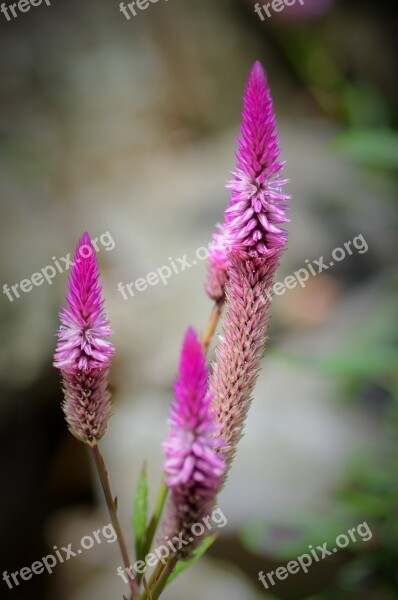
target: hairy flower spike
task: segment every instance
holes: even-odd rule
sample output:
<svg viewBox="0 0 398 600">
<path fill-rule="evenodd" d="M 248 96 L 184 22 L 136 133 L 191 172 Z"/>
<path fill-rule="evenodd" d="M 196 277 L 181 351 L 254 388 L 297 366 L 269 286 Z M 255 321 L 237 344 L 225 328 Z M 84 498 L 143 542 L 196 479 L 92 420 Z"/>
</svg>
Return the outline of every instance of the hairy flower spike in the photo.
<svg viewBox="0 0 398 600">
<path fill-rule="evenodd" d="M 217 451 L 222 443 L 219 438 L 214 416 L 210 409 L 212 397 L 208 392 L 208 373 L 205 356 L 201 345 L 193 329 L 187 329 L 180 360 L 179 374 L 175 387 L 176 402 L 172 404 L 170 419 L 171 430 L 167 440 L 163 445 L 166 457 L 164 468 L 167 475 L 165 482 L 171 490 L 165 533 L 170 536 L 182 534 L 182 539 L 187 540 L 192 537 L 190 530 L 193 525 L 205 516 L 209 514 L 214 504 L 217 492 L 220 485 L 225 466 L 224 460 Z M 193 544 L 192 540 L 179 551 L 179 558 L 187 558 L 200 540 L 198 536 Z"/>
<path fill-rule="evenodd" d="M 54 358 L 54 366 L 61 370 L 64 399 L 62 407 L 71 433 L 79 440 L 94 446 L 105 433 L 110 416 L 109 394 L 107 390 L 109 366 L 114 349 L 111 343 L 105 338 L 113 333 L 109 327 L 109 322 L 103 307 L 104 303 L 101 297 L 102 288 L 99 284 L 99 270 L 94 250 L 88 234 L 84 233 L 78 244 L 72 266 L 68 284 L 69 292 L 66 297 L 70 308 L 62 308 L 60 312 L 61 327 L 58 332 L 58 341 Z"/>
<path fill-rule="evenodd" d="M 230 251 L 240 252 L 252 258 L 263 256 L 269 257 L 282 252 L 286 245 L 287 232 L 278 225 L 289 221 L 285 214 L 289 197 L 280 190 L 288 181 L 280 177 L 284 163 L 279 160 L 280 152 L 276 122 L 271 96 L 265 73 L 258 60 L 251 70 L 244 96 L 241 129 L 241 135 L 238 139 L 237 166 L 232 180 L 226 184 L 231 193 L 230 203 L 224 214 L 224 221 L 209 248 L 209 269 L 206 290 L 210 297 L 219 301 L 220 290 L 225 284 L 228 278 L 229 261 L 228 256 Z"/>
<path fill-rule="evenodd" d="M 235 453 L 237 444 L 243 434 L 244 422 L 252 400 L 252 392 L 259 372 L 261 356 L 265 345 L 268 322 L 272 282 L 278 262 L 275 256 L 270 258 L 264 256 L 244 259 L 232 252 L 229 256 L 231 264 L 229 271 L 229 280 L 226 290 L 226 311 L 223 328 L 223 334 L 216 349 L 216 358 L 209 386 L 213 395 L 212 408 L 216 412 L 221 429 L 221 436 L 225 443 L 222 452 L 229 467 Z"/>
</svg>

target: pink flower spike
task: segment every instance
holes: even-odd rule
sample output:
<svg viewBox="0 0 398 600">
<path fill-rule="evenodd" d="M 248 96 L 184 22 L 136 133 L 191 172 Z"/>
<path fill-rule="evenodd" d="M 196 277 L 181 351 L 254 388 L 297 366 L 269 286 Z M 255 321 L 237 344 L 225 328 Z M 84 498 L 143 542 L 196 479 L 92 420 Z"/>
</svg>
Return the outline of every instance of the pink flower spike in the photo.
<svg viewBox="0 0 398 600">
<path fill-rule="evenodd" d="M 105 435 L 110 415 L 110 395 L 107 389 L 109 368 L 114 349 L 112 344 L 105 338 L 113 333 L 109 327 L 109 321 L 104 311 L 101 295 L 102 288 L 99 284 L 99 270 L 94 251 L 88 233 L 84 233 L 77 246 L 68 283 L 69 292 L 66 297 L 70 308 L 62 308 L 60 312 L 61 327 L 58 332 L 58 341 L 54 358 L 54 366 L 61 370 L 64 399 L 62 406 L 71 433 L 78 439 L 93 446 Z"/>
<path fill-rule="evenodd" d="M 208 392 L 208 372 L 205 355 L 195 332 L 190 327 L 186 334 L 181 354 L 178 378 L 175 385 L 176 402 L 172 406 L 169 421 L 171 428 L 167 441 L 163 445 L 166 457 L 164 468 L 167 475 L 165 482 L 171 490 L 166 525 L 167 535 L 171 536 L 182 533 L 184 539 L 191 538 L 190 527 L 212 510 L 225 468 L 225 461 L 218 451 L 223 441 L 218 437 L 219 429 L 215 422 L 215 417 L 210 408 L 212 397 Z M 180 551 L 180 558 L 187 558 L 200 540 L 195 537 L 195 544 L 190 543 L 187 547 Z"/>
<path fill-rule="evenodd" d="M 229 266 L 229 262 L 224 242 L 224 234 L 222 226 L 218 226 L 219 231 L 213 235 L 213 242 L 209 245 L 208 266 L 208 273 L 205 288 L 207 295 L 216 302 L 221 301 L 224 297 L 225 287 L 227 280 L 227 271 Z"/>
<path fill-rule="evenodd" d="M 216 301 L 223 300 L 230 266 L 229 255 L 230 251 L 240 253 L 244 259 L 251 258 L 280 256 L 287 244 L 287 232 L 278 225 L 289 221 L 285 214 L 290 196 L 282 192 L 282 188 L 288 181 L 280 176 L 285 162 L 279 160 L 280 151 L 277 129 L 272 100 L 266 76 L 261 64 L 257 61 L 251 69 L 244 96 L 241 129 L 241 136 L 237 139 L 238 149 L 236 153 L 237 163 L 236 169 L 232 174 L 234 178 L 225 185 L 231 192 L 230 204 L 225 211 L 223 224 L 218 226 L 219 232 L 214 235 L 214 240 L 209 247 L 209 264 L 206 291 L 209 296 Z"/>
<path fill-rule="evenodd" d="M 207 382 L 209 373 L 206 364 L 206 359 L 199 341 L 193 329 L 189 328 L 186 334 L 181 354 L 179 373 L 175 386 L 175 394 L 177 402 L 172 405 L 169 422 L 171 426 L 171 431 L 167 440 L 163 445 L 166 454 L 165 469 L 167 475 L 166 484 L 173 488 L 185 483 L 192 478 L 195 471 L 202 471 L 198 466 L 198 458 L 205 455 L 209 450 L 208 461 L 206 465 L 207 481 L 207 487 L 217 488 L 223 469 L 223 461 L 216 452 L 220 442 L 216 439 L 217 432 L 214 417 L 210 409 L 212 398 L 208 393 L 208 387 Z"/>
<path fill-rule="evenodd" d="M 284 163 L 279 158 L 280 152 L 277 129 L 272 100 L 265 72 L 258 60 L 252 68 L 245 91 L 242 116 L 241 135 L 238 139 L 237 166 L 232 179 L 226 186 L 233 192 L 226 214 L 224 244 L 229 249 L 240 251 L 254 257 L 282 251 L 287 244 L 287 232 L 276 225 L 288 221 L 285 215 L 289 196 L 282 193 L 281 188 L 287 182 L 280 177 Z M 270 236 L 273 232 L 278 235 Z"/>
</svg>

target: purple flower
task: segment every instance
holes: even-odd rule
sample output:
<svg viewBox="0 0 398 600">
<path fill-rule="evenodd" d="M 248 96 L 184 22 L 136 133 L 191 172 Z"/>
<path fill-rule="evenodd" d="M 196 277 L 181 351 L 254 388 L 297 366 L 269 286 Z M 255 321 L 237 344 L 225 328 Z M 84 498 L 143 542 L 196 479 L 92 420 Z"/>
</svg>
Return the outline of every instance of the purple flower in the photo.
<svg viewBox="0 0 398 600">
<path fill-rule="evenodd" d="M 237 166 L 232 179 L 227 185 L 231 192 L 230 202 L 224 214 L 224 221 L 209 248 L 209 270 L 206 291 L 215 300 L 219 299 L 220 289 L 228 280 L 229 256 L 230 251 L 239 252 L 245 257 L 273 256 L 282 252 L 287 242 L 287 232 L 278 225 L 289 221 L 285 214 L 289 196 L 283 193 L 281 188 L 288 182 L 280 176 L 284 163 L 279 160 L 280 151 L 272 100 L 265 73 L 258 60 L 251 70 L 244 96 L 241 129 L 241 135 L 238 139 Z"/>
<path fill-rule="evenodd" d="M 61 370 L 64 395 L 65 399 L 62 405 L 71 433 L 82 441 L 94 446 L 105 433 L 110 415 L 109 394 L 107 390 L 108 370 L 114 349 L 106 337 L 112 334 L 107 316 L 104 311 L 101 295 L 102 288 L 99 284 L 99 270 L 94 251 L 88 233 L 84 233 L 78 244 L 68 283 L 69 292 L 66 297 L 70 308 L 62 308 L 60 312 L 61 327 L 58 332 L 58 341 L 54 358 L 54 366 Z"/>
<path fill-rule="evenodd" d="M 282 193 L 281 188 L 288 181 L 281 178 L 281 171 L 284 165 L 279 159 L 280 151 L 272 100 L 265 73 L 258 60 L 252 68 L 246 88 L 242 115 L 241 136 L 238 140 L 237 165 L 233 180 L 226 185 L 232 192 L 230 204 L 226 211 L 226 221 L 224 243 L 228 248 L 244 252 L 253 257 L 275 254 L 286 245 L 287 232 L 278 225 L 288 221 L 285 213 L 289 196 Z"/>
<path fill-rule="evenodd" d="M 167 440 L 163 445 L 166 457 L 164 468 L 167 475 L 165 482 L 171 490 L 166 530 L 168 536 L 182 533 L 184 539 L 191 537 L 189 528 L 212 510 L 225 467 L 225 462 L 218 452 L 222 443 L 218 436 L 218 429 L 215 423 L 215 418 L 210 408 L 212 397 L 208 392 L 208 372 L 205 355 L 194 330 L 190 328 L 186 333 L 181 355 L 178 378 L 175 385 L 175 393 L 176 401 L 172 405 L 169 422 L 172 427 Z M 190 544 L 186 551 L 181 550 L 180 556 L 187 557 L 196 546 Z"/>
</svg>

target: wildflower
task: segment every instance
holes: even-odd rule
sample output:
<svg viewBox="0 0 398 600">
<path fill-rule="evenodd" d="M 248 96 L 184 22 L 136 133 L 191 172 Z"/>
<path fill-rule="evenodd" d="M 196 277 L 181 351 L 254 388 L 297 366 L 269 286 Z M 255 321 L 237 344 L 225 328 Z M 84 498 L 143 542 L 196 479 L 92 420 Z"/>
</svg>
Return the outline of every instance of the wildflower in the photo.
<svg viewBox="0 0 398 600">
<path fill-rule="evenodd" d="M 182 539 L 192 542 L 190 530 L 192 526 L 205 516 L 209 514 L 214 504 L 225 466 L 224 459 L 217 453 L 221 443 L 213 414 L 210 409 L 212 397 L 208 392 L 208 373 L 205 356 L 201 345 L 193 329 L 188 329 L 182 348 L 178 377 L 175 387 L 176 402 L 172 404 L 170 419 L 171 430 L 167 440 L 163 445 L 166 457 L 164 468 L 167 475 L 165 483 L 171 489 L 166 526 L 168 536 L 182 533 Z M 180 557 L 187 558 L 196 545 L 191 543 L 182 547 L 179 553 Z M 200 540 L 197 536 L 195 543 Z"/>
<path fill-rule="evenodd" d="M 243 433 L 244 422 L 252 399 L 252 393 L 260 367 L 260 361 L 266 340 L 272 284 L 279 261 L 287 242 L 287 232 L 279 225 L 289 220 L 285 217 L 289 196 L 281 192 L 281 188 L 287 182 L 280 177 L 284 163 L 279 160 L 280 151 L 271 97 L 265 74 L 259 62 L 255 62 L 251 71 L 244 96 L 241 131 L 241 136 L 238 140 L 237 167 L 228 186 L 232 193 L 229 206 L 226 210 L 220 236 L 214 243 L 210 258 L 216 253 L 219 265 L 226 265 L 226 312 L 223 327 L 223 333 L 216 351 L 216 359 L 210 381 L 210 389 L 213 395 L 212 407 L 216 413 L 225 445 L 222 452 L 229 467 L 235 453 L 237 444 Z"/>
<path fill-rule="evenodd" d="M 109 322 L 104 310 L 104 302 L 101 297 L 102 288 L 99 284 L 99 269 L 89 235 L 85 232 L 78 243 L 68 283 L 69 292 L 66 297 L 70 308 L 62 308 L 60 312 L 61 327 L 58 332 L 58 341 L 54 358 L 54 366 L 61 370 L 64 399 L 62 406 L 71 433 L 78 439 L 92 446 L 105 434 L 110 416 L 110 395 L 107 389 L 109 368 L 114 349 L 111 343 L 106 338 L 113 333 L 109 327 Z"/>
<path fill-rule="evenodd" d="M 280 151 L 272 100 L 265 73 L 258 60 L 252 68 L 245 91 L 242 116 L 241 135 L 238 139 L 237 166 L 233 174 L 233 179 L 226 184 L 231 193 L 230 201 L 224 215 L 224 221 L 209 248 L 209 269 L 206 290 L 211 297 L 217 300 L 220 293 L 220 287 L 228 281 L 229 255 L 231 251 L 242 253 L 246 257 L 273 256 L 282 252 L 287 242 L 287 232 L 279 226 L 289 220 L 285 215 L 289 195 L 282 193 L 282 188 L 288 181 L 280 176 L 285 162 L 279 161 Z"/>
</svg>

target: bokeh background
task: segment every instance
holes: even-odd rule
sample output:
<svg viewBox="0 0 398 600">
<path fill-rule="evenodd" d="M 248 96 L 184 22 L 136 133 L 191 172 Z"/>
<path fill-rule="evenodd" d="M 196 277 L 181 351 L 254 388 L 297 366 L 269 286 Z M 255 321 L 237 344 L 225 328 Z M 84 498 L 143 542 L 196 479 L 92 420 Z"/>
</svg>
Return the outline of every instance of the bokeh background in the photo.
<svg viewBox="0 0 398 600">
<path fill-rule="evenodd" d="M 243 88 L 251 64 L 258 57 L 267 70 L 279 124 L 291 200 L 290 242 L 279 271 L 279 280 L 322 255 L 329 260 L 333 249 L 362 233 L 369 251 L 351 256 L 300 287 L 274 298 L 269 342 L 243 441 L 219 504 L 229 522 L 207 555 L 173 584 L 164 599 L 295 600 L 392 600 L 398 598 L 398 451 L 396 179 L 398 165 L 396 44 L 398 20 L 394 1 L 311 0 L 261 21 L 249 0 L 160 0 L 128 21 L 119 11 L 117 0 L 54 0 L 49 8 L 44 4 L 9 22 L 0 14 L 0 62 L 1 286 L 16 284 L 71 251 L 85 228 L 93 238 L 109 231 L 116 247 L 98 253 L 116 349 L 111 378 L 115 413 L 103 446 L 130 546 L 134 545 L 130 523 L 138 471 L 147 459 L 152 504 L 163 464 L 161 449 L 182 336 L 188 323 L 203 331 L 212 305 L 203 292 L 205 261 L 125 301 L 116 287 L 120 281 L 128 283 L 185 254 L 190 258 L 209 241 L 229 197 L 224 185 L 233 167 Z M 11 301 L 1 293 L 1 373 L 0 434 L 1 456 L 1 572 L 21 570 L 57 547 L 75 543 L 109 521 L 88 450 L 67 432 L 61 411 L 58 374 L 52 366 L 58 308 L 66 292 L 67 272 Z M 121 597 L 128 591 L 115 571 L 120 562 L 117 545 L 102 544 L 56 568 L 53 574 L 36 576 L 11 590 L 0 580 L 0 598 L 54 600 L 102 600 Z M 372 529 L 372 540 L 357 543 L 266 591 L 258 580 L 258 570 L 269 571 L 334 538 L 365 520 Z"/>
</svg>

